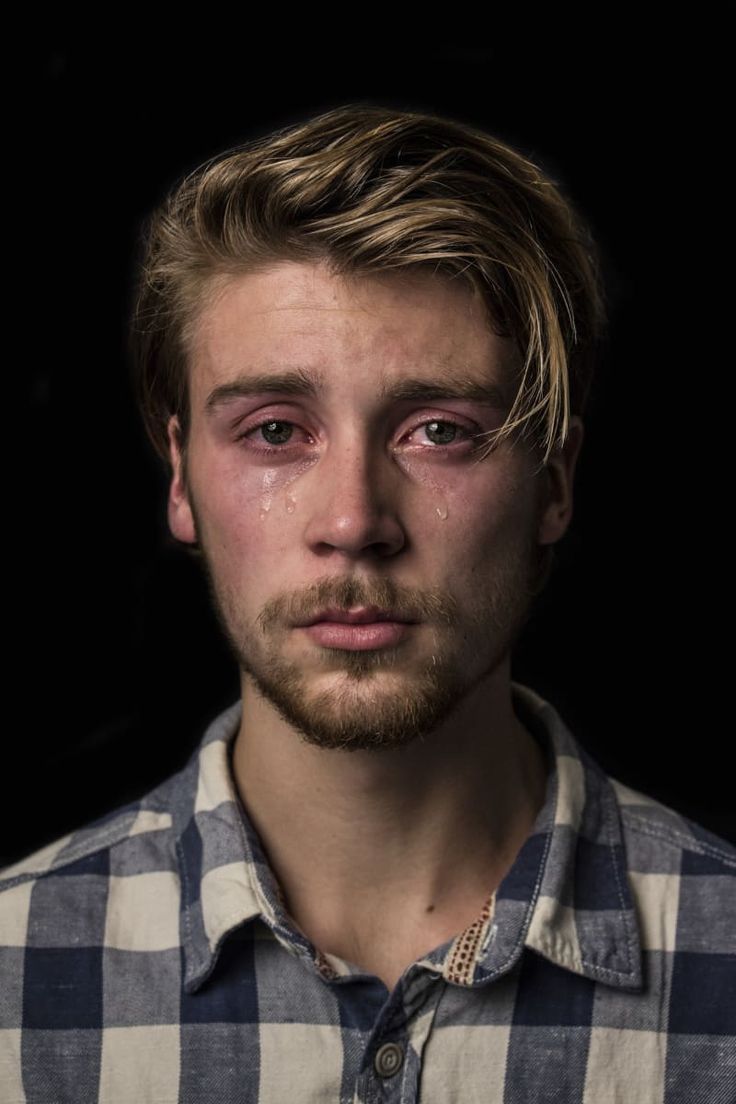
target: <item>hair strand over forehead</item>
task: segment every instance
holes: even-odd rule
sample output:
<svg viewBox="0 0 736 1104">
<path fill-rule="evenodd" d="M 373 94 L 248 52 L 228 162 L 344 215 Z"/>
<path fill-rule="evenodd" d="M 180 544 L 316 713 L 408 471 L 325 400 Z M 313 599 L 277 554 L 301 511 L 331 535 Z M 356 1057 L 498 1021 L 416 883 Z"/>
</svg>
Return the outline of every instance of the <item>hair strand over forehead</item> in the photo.
<svg viewBox="0 0 736 1104">
<path fill-rule="evenodd" d="M 185 453 L 190 421 L 188 381 L 191 348 L 199 317 L 225 279 L 287 260 L 326 263 L 334 275 L 355 276 L 418 270 L 462 281 L 482 298 L 494 332 L 511 339 L 518 353 L 518 386 L 504 425 L 492 435 L 489 448 L 518 433 L 546 459 L 566 440 L 570 415 L 584 412 L 606 319 L 596 248 L 587 227 L 553 181 L 526 157 L 482 130 L 434 115 L 359 104 L 342 106 L 220 153 L 185 175 L 144 223 L 129 334 L 134 388 L 148 436 L 159 455 L 168 461 L 167 425 L 172 414 L 178 416 Z"/>
</svg>

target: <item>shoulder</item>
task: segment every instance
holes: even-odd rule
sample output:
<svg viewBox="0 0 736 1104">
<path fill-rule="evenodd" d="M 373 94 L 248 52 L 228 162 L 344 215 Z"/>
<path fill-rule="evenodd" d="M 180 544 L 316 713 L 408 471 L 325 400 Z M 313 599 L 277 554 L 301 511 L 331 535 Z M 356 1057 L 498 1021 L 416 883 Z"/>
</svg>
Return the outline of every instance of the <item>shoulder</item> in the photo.
<svg viewBox="0 0 736 1104">
<path fill-rule="evenodd" d="M 700 1039 L 705 1047 L 718 1047 L 717 1041 L 736 1033 L 736 847 L 676 811 L 611 779 L 621 814 L 625 860 L 650 986 L 659 985 L 666 994 L 668 1031 L 678 1039 L 678 1053 Z"/>
<path fill-rule="evenodd" d="M 150 793 L 135 801 L 115 809 L 73 832 L 57 839 L 0 871 L 0 945 L 21 947 L 40 940 L 45 945 L 59 946 L 101 936 L 100 928 L 109 916 L 111 900 L 116 896 L 140 896 L 142 891 L 162 888 L 165 881 L 173 888 L 178 879 L 170 800 L 170 792 L 177 776 L 172 776 Z"/>
<path fill-rule="evenodd" d="M 619 808 L 626 846 L 629 869 L 645 873 L 697 873 L 736 878 L 736 847 L 680 813 L 651 797 L 627 786 L 616 779 L 609 777 Z"/>
</svg>

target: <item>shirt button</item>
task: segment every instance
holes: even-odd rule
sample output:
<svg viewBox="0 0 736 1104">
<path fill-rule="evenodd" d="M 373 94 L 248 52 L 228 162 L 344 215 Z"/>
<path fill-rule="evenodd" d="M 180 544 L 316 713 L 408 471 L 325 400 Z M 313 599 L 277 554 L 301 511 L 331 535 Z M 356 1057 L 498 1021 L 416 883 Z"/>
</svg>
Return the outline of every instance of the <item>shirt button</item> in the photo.
<svg viewBox="0 0 736 1104">
<path fill-rule="evenodd" d="M 400 1068 L 403 1062 L 404 1054 L 403 1048 L 398 1044 L 389 1042 L 384 1044 L 377 1050 L 374 1060 L 374 1067 L 378 1075 L 385 1078 L 393 1076 Z"/>
</svg>

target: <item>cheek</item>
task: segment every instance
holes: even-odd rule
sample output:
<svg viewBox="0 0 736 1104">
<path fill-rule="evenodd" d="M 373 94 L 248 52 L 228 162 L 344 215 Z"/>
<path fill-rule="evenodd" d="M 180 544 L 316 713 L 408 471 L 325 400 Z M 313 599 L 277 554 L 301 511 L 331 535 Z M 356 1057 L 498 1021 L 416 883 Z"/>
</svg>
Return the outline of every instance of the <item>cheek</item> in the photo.
<svg viewBox="0 0 736 1104">
<path fill-rule="evenodd" d="M 397 504 L 403 523 L 423 544 L 429 532 L 442 539 L 433 541 L 438 555 L 465 564 L 487 564 L 494 551 L 510 545 L 530 529 L 533 511 L 531 488 L 515 459 L 500 452 L 480 462 L 427 460 L 405 453 L 399 462 L 403 477 L 395 488 L 400 500 Z M 282 557 L 292 556 L 303 529 L 305 515 L 314 494 L 320 499 L 320 471 L 309 472 L 316 462 L 314 457 L 297 464 L 247 465 L 235 456 L 211 458 L 199 467 L 197 501 L 206 503 L 198 528 L 214 563 L 232 579 L 253 572 L 254 582 L 261 569 L 272 577 Z"/>
<path fill-rule="evenodd" d="M 485 550 L 486 554 L 497 544 L 528 530 L 533 519 L 535 510 L 531 486 L 514 464 L 499 455 L 479 462 L 445 464 L 415 463 L 404 461 L 402 465 L 413 484 L 413 514 L 418 526 L 425 527 L 428 521 L 444 524 L 442 530 L 443 538 L 454 544 L 458 541 L 470 558 L 476 549 Z"/>
<path fill-rule="evenodd" d="M 207 503 L 195 515 L 200 536 L 214 564 L 229 577 L 252 573 L 254 581 L 261 563 L 273 574 L 279 557 L 293 545 L 289 513 L 288 479 L 275 469 L 248 469 L 236 464 L 221 463 L 203 467 L 198 474 L 197 486 L 203 488 L 194 495 L 194 503 Z"/>
<path fill-rule="evenodd" d="M 465 586 L 470 594 L 480 596 L 479 588 L 490 586 L 495 590 L 507 588 L 514 590 L 525 586 L 524 581 L 535 560 L 537 526 L 535 501 L 530 485 L 508 476 L 494 481 L 493 492 L 485 495 L 471 493 L 471 488 L 458 492 L 454 502 L 457 525 L 447 529 L 444 555 L 449 561 L 460 586 Z"/>
<path fill-rule="evenodd" d="M 270 465 L 258 463 L 244 463 L 235 456 L 230 460 L 222 460 L 210 474 L 209 485 L 222 488 L 220 513 L 227 520 L 236 518 L 265 520 L 266 516 L 280 506 L 282 512 L 290 513 L 289 507 L 291 499 L 289 488 L 316 463 L 314 458 L 291 464 L 282 463 Z"/>
</svg>

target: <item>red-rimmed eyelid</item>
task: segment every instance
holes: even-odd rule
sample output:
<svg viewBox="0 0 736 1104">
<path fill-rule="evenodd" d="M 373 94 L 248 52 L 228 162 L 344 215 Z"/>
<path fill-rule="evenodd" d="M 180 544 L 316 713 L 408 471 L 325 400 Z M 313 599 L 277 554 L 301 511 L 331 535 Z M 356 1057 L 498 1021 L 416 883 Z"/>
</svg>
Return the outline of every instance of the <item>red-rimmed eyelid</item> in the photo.
<svg viewBox="0 0 736 1104">
<path fill-rule="evenodd" d="M 262 420 L 251 426 L 245 427 L 237 434 L 237 439 L 241 440 L 245 438 L 252 440 L 260 441 L 262 445 L 254 447 L 285 449 L 294 444 L 301 443 L 294 440 L 295 432 L 301 428 L 299 424 L 290 419 L 273 417 Z M 290 426 L 292 433 L 283 444 L 272 445 L 262 437 L 258 437 L 259 430 L 273 423 Z M 306 439 L 312 439 L 305 429 L 300 429 Z"/>
<path fill-rule="evenodd" d="M 235 428 L 237 441 L 246 438 L 259 440 L 257 435 L 259 430 L 272 423 L 280 423 L 291 427 L 292 433 L 288 440 L 280 445 L 271 445 L 262 438 L 262 448 L 272 447 L 285 449 L 290 445 L 299 443 L 294 440 L 295 432 L 300 430 L 306 438 L 313 439 L 312 435 L 294 418 L 274 412 L 263 416 L 260 411 L 255 418 L 242 418 Z M 423 413 L 420 417 L 411 420 L 407 428 L 400 433 L 400 439 L 411 436 L 423 427 L 435 422 L 444 425 L 452 426 L 456 431 L 456 438 L 445 447 L 470 440 L 481 431 L 478 426 L 466 423 L 455 415 L 432 413 Z M 434 448 L 441 448 L 440 444 Z"/>
<path fill-rule="evenodd" d="M 430 416 L 423 416 L 416 422 L 412 424 L 412 428 L 406 431 L 409 434 L 413 434 L 416 430 L 433 423 L 452 426 L 458 431 L 458 436 L 465 440 L 471 437 L 476 433 L 479 432 L 479 428 L 468 424 L 454 416 L 428 415 Z"/>
</svg>

